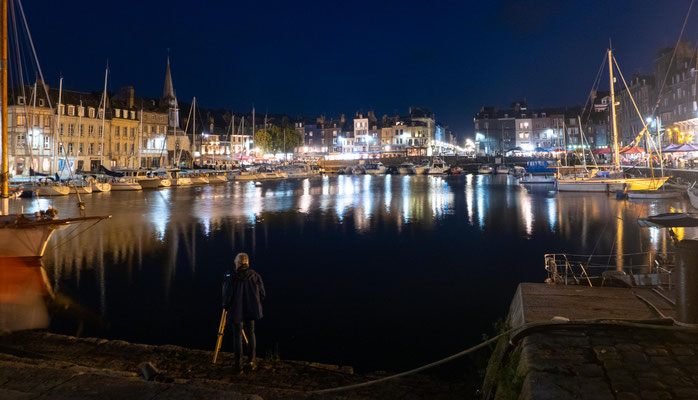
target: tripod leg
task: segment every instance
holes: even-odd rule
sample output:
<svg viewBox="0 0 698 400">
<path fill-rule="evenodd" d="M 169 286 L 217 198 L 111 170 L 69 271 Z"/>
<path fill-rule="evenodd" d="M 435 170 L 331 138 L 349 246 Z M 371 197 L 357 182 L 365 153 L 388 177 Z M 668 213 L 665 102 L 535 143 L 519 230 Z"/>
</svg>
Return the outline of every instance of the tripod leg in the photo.
<svg viewBox="0 0 698 400">
<path fill-rule="evenodd" d="M 227 313 L 228 312 L 224 309 L 222 313 L 221 319 L 219 325 L 218 334 L 212 362 L 215 364 L 216 363 L 218 354 L 221 346 L 225 328 Z"/>
</svg>

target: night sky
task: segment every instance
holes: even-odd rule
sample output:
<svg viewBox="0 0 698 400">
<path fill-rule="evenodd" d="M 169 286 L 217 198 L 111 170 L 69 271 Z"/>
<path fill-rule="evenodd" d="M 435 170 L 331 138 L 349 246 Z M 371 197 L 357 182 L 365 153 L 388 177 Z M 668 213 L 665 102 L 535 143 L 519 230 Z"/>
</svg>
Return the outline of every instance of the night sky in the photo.
<svg viewBox="0 0 698 400">
<path fill-rule="evenodd" d="M 254 103 L 258 112 L 278 112 L 306 116 L 346 114 L 351 117 L 358 110 L 376 110 L 376 115 L 406 113 L 410 105 L 430 108 L 442 122 L 451 126 L 458 135 L 473 134 L 472 118 L 482 105 L 506 106 L 516 99 L 526 98 L 532 107 L 582 104 L 586 99 L 610 38 L 626 77 L 635 72 L 650 72 L 657 49 L 675 44 L 690 0 L 481 1 L 477 2 L 405 1 L 202 1 L 111 1 L 76 0 L 70 1 L 23 1 L 46 80 L 54 86 L 62 74 L 65 87 L 78 90 L 101 90 L 106 59 L 110 64 L 110 92 L 124 85 L 135 85 L 137 95 L 160 97 L 168 47 L 170 51 L 174 84 L 180 101 L 189 102 L 195 95 L 202 106 L 248 111 Z M 698 4 L 693 10 L 684 38 L 695 42 L 698 37 Z"/>
</svg>

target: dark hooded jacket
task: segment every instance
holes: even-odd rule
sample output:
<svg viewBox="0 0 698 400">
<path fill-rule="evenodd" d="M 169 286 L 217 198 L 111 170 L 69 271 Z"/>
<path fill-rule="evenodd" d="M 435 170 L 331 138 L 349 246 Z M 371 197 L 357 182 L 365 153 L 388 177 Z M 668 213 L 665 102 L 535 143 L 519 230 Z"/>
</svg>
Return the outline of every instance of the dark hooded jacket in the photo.
<svg viewBox="0 0 698 400">
<path fill-rule="evenodd" d="M 265 296 L 265 289 L 260 275 L 253 270 L 247 268 L 243 269 L 241 268 L 226 277 L 223 288 L 223 307 L 228 311 L 227 318 L 227 323 L 237 323 L 249 320 L 260 320 L 263 316 L 262 306 L 261 302 Z"/>
</svg>

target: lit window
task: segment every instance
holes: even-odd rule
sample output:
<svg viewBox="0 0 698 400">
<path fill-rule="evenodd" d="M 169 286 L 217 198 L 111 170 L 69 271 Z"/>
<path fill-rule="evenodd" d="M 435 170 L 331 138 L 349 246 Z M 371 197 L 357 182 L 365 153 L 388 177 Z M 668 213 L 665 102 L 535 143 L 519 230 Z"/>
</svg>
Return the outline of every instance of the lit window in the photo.
<svg viewBox="0 0 698 400">
<path fill-rule="evenodd" d="M 95 109 L 91 107 L 90 107 L 88 111 L 89 116 L 90 118 L 94 118 L 95 116 Z"/>
<path fill-rule="evenodd" d="M 64 115 L 65 113 L 65 108 L 63 104 L 60 104 L 58 107 L 58 112 L 60 115 Z"/>
<path fill-rule="evenodd" d="M 70 116 L 74 116 L 75 114 L 75 106 L 71 105 L 69 105 L 68 110 L 68 115 Z"/>
<path fill-rule="evenodd" d="M 115 116 L 118 118 L 122 117 L 121 116 L 121 111 L 120 109 L 116 109 L 115 112 Z"/>
<path fill-rule="evenodd" d="M 79 106 L 81 107 L 78 107 L 78 116 L 80 117 L 84 117 L 85 113 L 84 115 L 84 110 L 85 110 L 83 106 Z"/>
<path fill-rule="evenodd" d="M 26 118 L 25 115 L 17 115 L 17 126 L 24 126 L 26 122 Z"/>
<path fill-rule="evenodd" d="M 50 147 L 50 138 L 49 136 L 45 136 L 44 139 L 44 149 L 49 149 Z"/>
<path fill-rule="evenodd" d="M 104 109 L 100 108 L 98 111 L 98 118 L 100 119 L 104 118 Z"/>
</svg>

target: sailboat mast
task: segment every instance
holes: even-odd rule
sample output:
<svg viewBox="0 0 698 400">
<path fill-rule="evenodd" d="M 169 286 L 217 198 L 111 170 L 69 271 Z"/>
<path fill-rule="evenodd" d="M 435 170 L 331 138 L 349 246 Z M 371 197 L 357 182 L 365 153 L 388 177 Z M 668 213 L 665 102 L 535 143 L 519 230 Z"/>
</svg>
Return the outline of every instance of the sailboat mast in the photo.
<svg viewBox="0 0 698 400">
<path fill-rule="evenodd" d="M 53 162 L 54 166 L 54 172 L 58 173 L 58 159 L 60 156 L 60 151 L 63 144 L 61 137 L 61 126 L 60 122 L 61 118 L 62 92 L 62 83 L 63 79 L 62 76 L 59 80 L 59 93 L 58 98 L 57 113 L 56 128 L 53 133 L 54 139 L 54 144 L 57 143 L 58 145 L 54 147 L 55 154 Z M 58 140 L 56 142 L 56 136 L 58 136 Z"/>
<path fill-rule="evenodd" d="M 194 96 L 192 103 L 193 124 L 192 125 L 192 167 L 195 167 L 196 155 L 195 156 L 196 150 L 196 139 L 195 135 L 196 129 L 196 99 Z"/>
<path fill-rule="evenodd" d="M 7 71 L 8 62 L 7 25 L 7 0 L 1 0 L 0 9 L 1 7 L 1 28 L 2 32 L 0 68 L 0 80 L 2 85 L 1 108 L 1 121 L 2 127 L 1 132 L 2 162 L 0 176 L 1 183 L 0 193 L 0 197 L 5 198 L 9 198 L 9 171 L 8 148 L 8 117 L 7 104 L 8 98 L 7 91 L 7 84 L 8 80 Z"/>
<path fill-rule="evenodd" d="M 105 75 L 102 104 L 103 109 L 102 116 L 102 131 L 100 149 L 100 165 L 104 165 L 103 161 L 103 157 L 105 152 L 104 145 L 105 127 L 106 105 L 106 94 L 108 74 L 108 66 L 105 70 Z"/>
<path fill-rule="evenodd" d="M 613 66 L 613 58 L 612 51 L 609 47 L 608 52 L 609 71 L 610 87 L 611 103 L 612 119 L 612 127 L 614 142 L 614 162 L 616 170 L 620 172 L 620 166 L 619 147 L 618 142 L 616 108 L 614 87 Z"/>
</svg>

